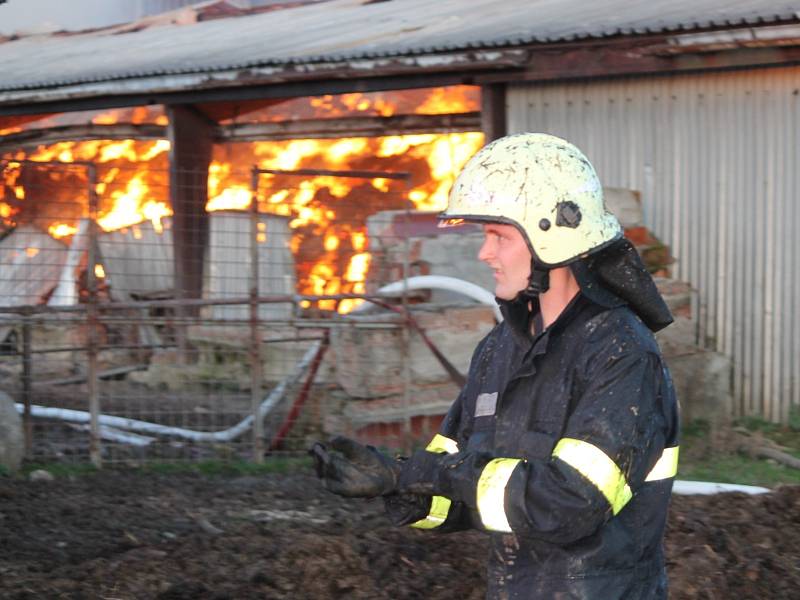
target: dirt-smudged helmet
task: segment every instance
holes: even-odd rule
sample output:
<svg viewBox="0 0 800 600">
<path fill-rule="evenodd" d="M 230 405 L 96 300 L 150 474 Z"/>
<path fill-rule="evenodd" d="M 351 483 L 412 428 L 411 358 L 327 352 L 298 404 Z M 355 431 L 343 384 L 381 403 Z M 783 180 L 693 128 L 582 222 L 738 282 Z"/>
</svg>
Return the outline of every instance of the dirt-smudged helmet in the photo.
<svg viewBox="0 0 800 600">
<path fill-rule="evenodd" d="M 602 186 L 590 162 L 578 148 L 563 139 L 544 133 L 523 133 L 503 137 L 488 144 L 469 160 L 456 180 L 450 194 L 447 208 L 440 216 L 444 224 L 468 221 L 505 223 L 515 225 L 525 236 L 536 263 L 545 268 L 562 266 L 605 247 L 623 234 L 618 219 L 605 209 Z"/>
</svg>

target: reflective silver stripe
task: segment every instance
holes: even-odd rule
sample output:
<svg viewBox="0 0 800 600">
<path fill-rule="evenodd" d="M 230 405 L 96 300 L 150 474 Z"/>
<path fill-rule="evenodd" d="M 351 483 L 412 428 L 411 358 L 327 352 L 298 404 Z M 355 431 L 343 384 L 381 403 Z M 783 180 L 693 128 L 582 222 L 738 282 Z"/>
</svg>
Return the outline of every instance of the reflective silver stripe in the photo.
<svg viewBox="0 0 800 600">
<path fill-rule="evenodd" d="M 522 459 L 498 458 L 489 462 L 483 469 L 477 485 L 477 506 L 483 524 L 489 531 L 506 532 L 512 531 L 505 513 L 504 501 L 505 497 L 505 489 L 513 471 Z"/>
<path fill-rule="evenodd" d="M 661 480 L 671 478 L 676 476 L 677 472 L 679 452 L 679 446 L 665 448 L 661 456 L 645 479 L 646 482 Z"/>
<path fill-rule="evenodd" d="M 571 438 L 562 438 L 556 445 L 552 453 L 553 457 L 560 459 L 574 468 L 595 485 L 608 501 L 615 515 L 625 506 L 632 496 L 632 492 L 622 472 L 612 459 L 597 447 L 585 441 Z"/>
<path fill-rule="evenodd" d="M 431 505 L 428 515 L 424 518 L 411 524 L 411 527 L 423 529 L 431 529 L 439 526 L 446 520 L 451 504 L 451 500 L 445 497 L 439 496 L 432 496 Z M 426 451 L 434 453 L 445 453 L 452 454 L 458 452 L 458 446 L 456 441 L 440 434 L 436 434 L 426 448 Z"/>
</svg>

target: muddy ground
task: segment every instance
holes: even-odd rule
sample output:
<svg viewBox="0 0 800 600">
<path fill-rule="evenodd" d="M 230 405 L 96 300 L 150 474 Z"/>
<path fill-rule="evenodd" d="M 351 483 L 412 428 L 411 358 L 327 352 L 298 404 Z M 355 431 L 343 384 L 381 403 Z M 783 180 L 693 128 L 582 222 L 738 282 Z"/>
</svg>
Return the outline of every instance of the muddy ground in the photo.
<svg viewBox="0 0 800 600">
<path fill-rule="evenodd" d="M 392 528 L 383 517 L 381 502 L 344 501 L 321 490 L 315 479 L 304 474 L 237 477 L 145 474 L 131 471 L 108 471 L 98 474 L 40 483 L 0 477 L 0 598 L 212 599 L 478 599 L 484 597 L 485 538 L 476 532 L 438 536 L 427 532 Z M 709 497 L 674 497 L 667 546 L 672 598 L 755 599 L 800 597 L 800 486 L 781 488 L 767 496 L 749 497 L 738 494 Z"/>
</svg>

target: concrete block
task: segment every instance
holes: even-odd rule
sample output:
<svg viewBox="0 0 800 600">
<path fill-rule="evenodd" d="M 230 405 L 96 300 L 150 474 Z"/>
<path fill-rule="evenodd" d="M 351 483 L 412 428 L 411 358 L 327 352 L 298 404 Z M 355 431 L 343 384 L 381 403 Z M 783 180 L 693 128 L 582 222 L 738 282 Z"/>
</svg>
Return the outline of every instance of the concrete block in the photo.
<svg viewBox="0 0 800 600">
<path fill-rule="evenodd" d="M 607 210 L 616 216 L 624 229 L 641 226 L 643 222 L 643 214 L 640 195 L 639 191 L 622 188 L 603 187 L 604 200 Z"/>
<path fill-rule="evenodd" d="M 0 467 L 10 472 L 15 472 L 20 468 L 24 453 L 24 435 L 22 425 L 22 420 L 16 409 L 14 401 L 8 394 L 0 391 Z"/>
<path fill-rule="evenodd" d="M 681 417 L 684 425 L 696 420 L 704 420 L 710 423 L 714 431 L 731 420 L 732 410 L 731 379 L 732 364 L 730 358 L 712 351 L 698 349 L 693 353 L 688 353 L 665 359 L 672 375 L 678 398 L 681 404 Z"/>
<path fill-rule="evenodd" d="M 403 335 L 401 329 L 371 328 L 371 324 L 384 323 L 402 324 L 402 316 L 375 311 L 349 316 L 354 326 L 333 329 L 331 343 L 335 361 L 336 382 L 353 398 L 379 398 L 401 393 L 405 384 Z M 461 373 L 466 374 L 474 347 L 495 324 L 491 307 L 472 304 L 452 305 L 422 304 L 412 306 L 412 314 L 431 341 Z M 449 381 L 449 376 L 416 331 L 410 333 L 410 362 L 411 380 L 414 385 L 436 384 Z"/>
<path fill-rule="evenodd" d="M 669 358 L 676 356 L 680 356 L 694 353 L 698 351 L 696 335 L 696 322 L 692 319 L 680 316 L 676 316 L 674 322 L 670 325 L 656 334 L 656 338 L 658 342 L 664 357 Z"/>
</svg>

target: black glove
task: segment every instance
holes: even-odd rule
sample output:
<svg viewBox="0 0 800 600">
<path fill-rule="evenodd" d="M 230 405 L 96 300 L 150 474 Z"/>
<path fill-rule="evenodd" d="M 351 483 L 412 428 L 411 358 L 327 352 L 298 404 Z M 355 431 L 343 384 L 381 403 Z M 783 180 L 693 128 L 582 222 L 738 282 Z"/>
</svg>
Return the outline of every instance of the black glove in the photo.
<svg viewBox="0 0 800 600">
<path fill-rule="evenodd" d="M 341 496 L 370 498 L 390 494 L 395 491 L 400 468 L 397 462 L 384 455 L 371 446 L 366 446 L 342 436 L 336 436 L 329 441 L 328 446 L 318 442 L 313 445 L 309 452 L 313 458 L 316 473 L 328 490 Z"/>
</svg>

